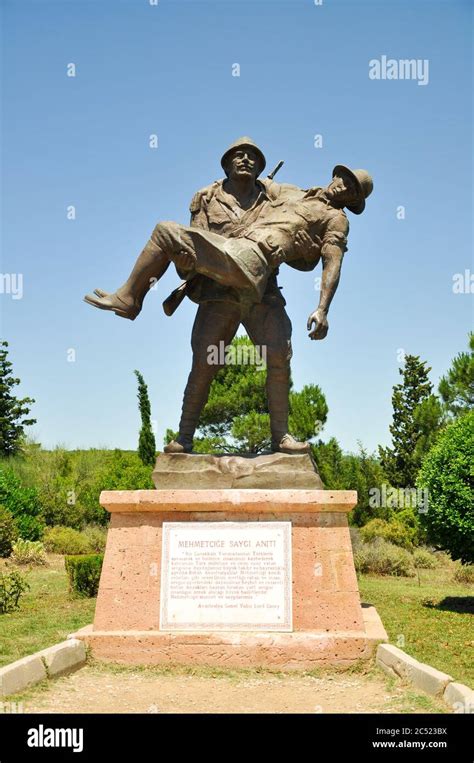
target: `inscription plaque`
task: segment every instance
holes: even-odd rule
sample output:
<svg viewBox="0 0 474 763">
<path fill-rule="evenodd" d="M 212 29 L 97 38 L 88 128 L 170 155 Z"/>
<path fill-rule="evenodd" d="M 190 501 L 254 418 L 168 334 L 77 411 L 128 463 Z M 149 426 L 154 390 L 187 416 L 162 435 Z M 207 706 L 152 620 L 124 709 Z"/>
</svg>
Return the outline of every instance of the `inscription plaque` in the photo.
<svg viewBox="0 0 474 763">
<path fill-rule="evenodd" d="M 163 523 L 160 629 L 178 631 L 218 630 L 257 631 L 292 631 L 291 522 L 185 522 L 181 523 Z"/>
</svg>

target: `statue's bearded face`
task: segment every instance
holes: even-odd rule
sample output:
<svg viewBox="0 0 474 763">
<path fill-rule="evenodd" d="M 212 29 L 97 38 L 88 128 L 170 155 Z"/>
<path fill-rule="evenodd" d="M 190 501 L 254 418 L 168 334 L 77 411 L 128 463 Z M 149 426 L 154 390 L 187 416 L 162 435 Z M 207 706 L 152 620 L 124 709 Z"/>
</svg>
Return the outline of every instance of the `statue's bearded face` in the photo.
<svg viewBox="0 0 474 763">
<path fill-rule="evenodd" d="M 326 196 L 332 200 L 344 205 L 351 204 L 357 200 L 358 194 L 355 182 L 349 177 L 351 176 L 340 177 L 336 175 L 326 189 Z"/>
<path fill-rule="evenodd" d="M 234 177 L 252 176 L 255 179 L 257 175 L 258 159 L 257 154 L 250 148 L 242 148 L 234 151 L 230 157 L 227 166 L 228 176 L 231 180 Z"/>
</svg>

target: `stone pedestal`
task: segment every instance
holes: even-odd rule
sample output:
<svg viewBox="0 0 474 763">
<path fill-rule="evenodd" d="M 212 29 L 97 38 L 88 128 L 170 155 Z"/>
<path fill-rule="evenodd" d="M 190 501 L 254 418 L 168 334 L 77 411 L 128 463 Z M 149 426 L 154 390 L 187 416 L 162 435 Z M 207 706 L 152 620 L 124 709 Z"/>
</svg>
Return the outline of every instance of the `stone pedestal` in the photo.
<svg viewBox="0 0 474 763">
<path fill-rule="evenodd" d="M 131 664 L 163 664 L 210 665 L 228 667 L 270 666 L 282 669 L 308 669 L 315 666 L 351 662 L 370 657 L 375 644 L 387 638 L 374 607 L 361 606 L 346 515 L 356 503 L 356 492 L 307 489 L 224 488 L 220 489 L 166 489 L 131 491 L 103 491 L 100 502 L 112 514 L 100 584 L 94 623 L 73 635 L 87 642 L 96 658 Z M 163 522 L 226 522 L 291 522 L 293 632 L 172 632 L 160 630 L 160 586 Z"/>
<path fill-rule="evenodd" d="M 152 479 L 157 489 L 199 489 L 246 488 L 273 489 L 297 488 L 308 489 L 323 489 L 323 485 L 315 462 L 310 454 L 292 455 L 281 453 L 242 456 L 232 455 L 188 454 L 169 454 L 163 453 L 157 457 Z"/>
</svg>

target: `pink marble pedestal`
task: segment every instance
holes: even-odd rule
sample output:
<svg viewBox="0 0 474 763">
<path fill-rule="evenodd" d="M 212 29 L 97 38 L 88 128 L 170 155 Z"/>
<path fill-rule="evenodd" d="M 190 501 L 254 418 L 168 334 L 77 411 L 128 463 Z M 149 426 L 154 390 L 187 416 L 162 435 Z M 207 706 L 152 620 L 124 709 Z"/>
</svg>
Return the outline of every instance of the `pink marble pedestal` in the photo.
<svg viewBox="0 0 474 763">
<path fill-rule="evenodd" d="M 236 667 L 265 666 L 283 669 L 307 669 L 317 666 L 352 662 L 370 657 L 376 644 L 388 638 L 374 608 L 360 602 L 346 514 L 356 505 L 357 495 L 355 491 L 269 489 L 159 490 L 103 491 L 99 502 L 112 513 L 93 626 L 88 626 L 72 635 L 85 641 L 96 658 L 130 664 L 176 664 Z M 166 632 L 159 629 L 162 522 L 191 522 L 231 522 L 288 521 L 292 526 L 292 570 L 293 632 Z"/>
</svg>

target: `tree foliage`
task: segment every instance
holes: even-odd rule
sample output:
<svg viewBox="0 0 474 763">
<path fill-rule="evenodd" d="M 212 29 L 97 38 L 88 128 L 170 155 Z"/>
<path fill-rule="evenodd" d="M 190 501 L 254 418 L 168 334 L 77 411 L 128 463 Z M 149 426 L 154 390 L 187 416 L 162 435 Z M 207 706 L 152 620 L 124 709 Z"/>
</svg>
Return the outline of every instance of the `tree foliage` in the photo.
<svg viewBox="0 0 474 763">
<path fill-rule="evenodd" d="M 143 464 L 146 465 L 154 466 L 156 457 L 156 445 L 151 423 L 151 408 L 149 399 L 147 386 L 141 373 L 137 370 L 134 371 L 138 381 L 138 393 L 139 407 L 142 425 L 140 431 L 138 449 L 138 454 Z"/>
<path fill-rule="evenodd" d="M 18 529 L 19 536 L 26 540 L 36 541 L 42 538 L 44 524 L 41 505 L 39 499 L 38 492 L 35 487 L 25 487 L 11 468 L 1 467 L 0 472 L 0 504 L 11 513 Z"/>
<path fill-rule="evenodd" d="M 466 413 L 474 408 L 474 333 L 469 333 L 469 351 L 460 353 L 453 359 L 452 364 L 446 375 L 441 378 L 438 389 L 443 403 L 445 412 L 449 418 L 455 418 Z"/>
<path fill-rule="evenodd" d="M 21 451 L 24 438 L 24 427 L 34 425 L 37 421 L 32 418 L 27 418 L 30 411 L 29 405 L 35 402 L 32 398 L 26 397 L 18 400 L 13 393 L 15 387 L 20 384 L 20 380 L 12 375 L 12 364 L 8 359 L 8 345 L 7 341 L 0 341 L 0 456 L 11 456 Z"/>
<path fill-rule="evenodd" d="M 441 406 L 436 396 L 432 394 L 432 385 L 428 377 L 430 369 L 418 356 L 406 355 L 405 366 L 399 370 L 404 382 L 394 386 L 392 398 L 393 418 L 390 430 L 392 437 L 392 448 L 379 448 L 380 461 L 390 484 L 396 487 L 404 487 L 413 486 L 423 458 L 434 442 L 441 424 L 442 416 Z"/>
<path fill-rule="evenodd" d="M 454 559 L 459 559 L 465 563 L 474 563 L 474 411 L 471 411 L 447 426 L 440 436 L 437 442 L 424 459 L 418 480 L 419 487 L 428 488 L 429 504 L 428 511 L 421 517 L 430 541 L 449 551 Z"/>
<path fill-rule="evenodd" d="M 361 443 L 358 444 L 358 453 L 344 454 L 336 438 L 332 438 L 326 443 L 319 441 L 312 447 L 313 454 L 324 485 L 326 489 L 351 490 L 356 490 L 358 494 L 358 503 L 349 516 L 351 523 L 360 527 L 366 522 L 374 518 L 388 519 L 390 512 L 386 507 L 381 506 L 374 508 L 371 504 L 371 490 L 381 487 L 385 480 L 385 476 L 379 461 L 375 455 L 368 453 Z"/>
<path fill-rule="evenodd" d="M 212 383 L 208 401 L 200 416 L 198 434 L 194 441 L 194 452 L 202 452 L 261 453 L 269 449 L 271 444 L 270 421 L 265 389 L 266 377 L 265 366 L 258 362 L 231 362 L 221 367 Z M 307 385 L 299 392 L 294 391 L 291 381 L 289 399 L 290 407 L 289 426 L 291 434 L 302 440 L 310 440 L 318 434 L 326 422 L 328 410 L 324 395 L 317 385 Z M 252 358 L 253 345 L 247 337 L 238 337 L 233 340 L 231 346 L 235 358 Z M 169 441 L 175 434 L 168 429 L 165 440 Z"/>
</svg>

